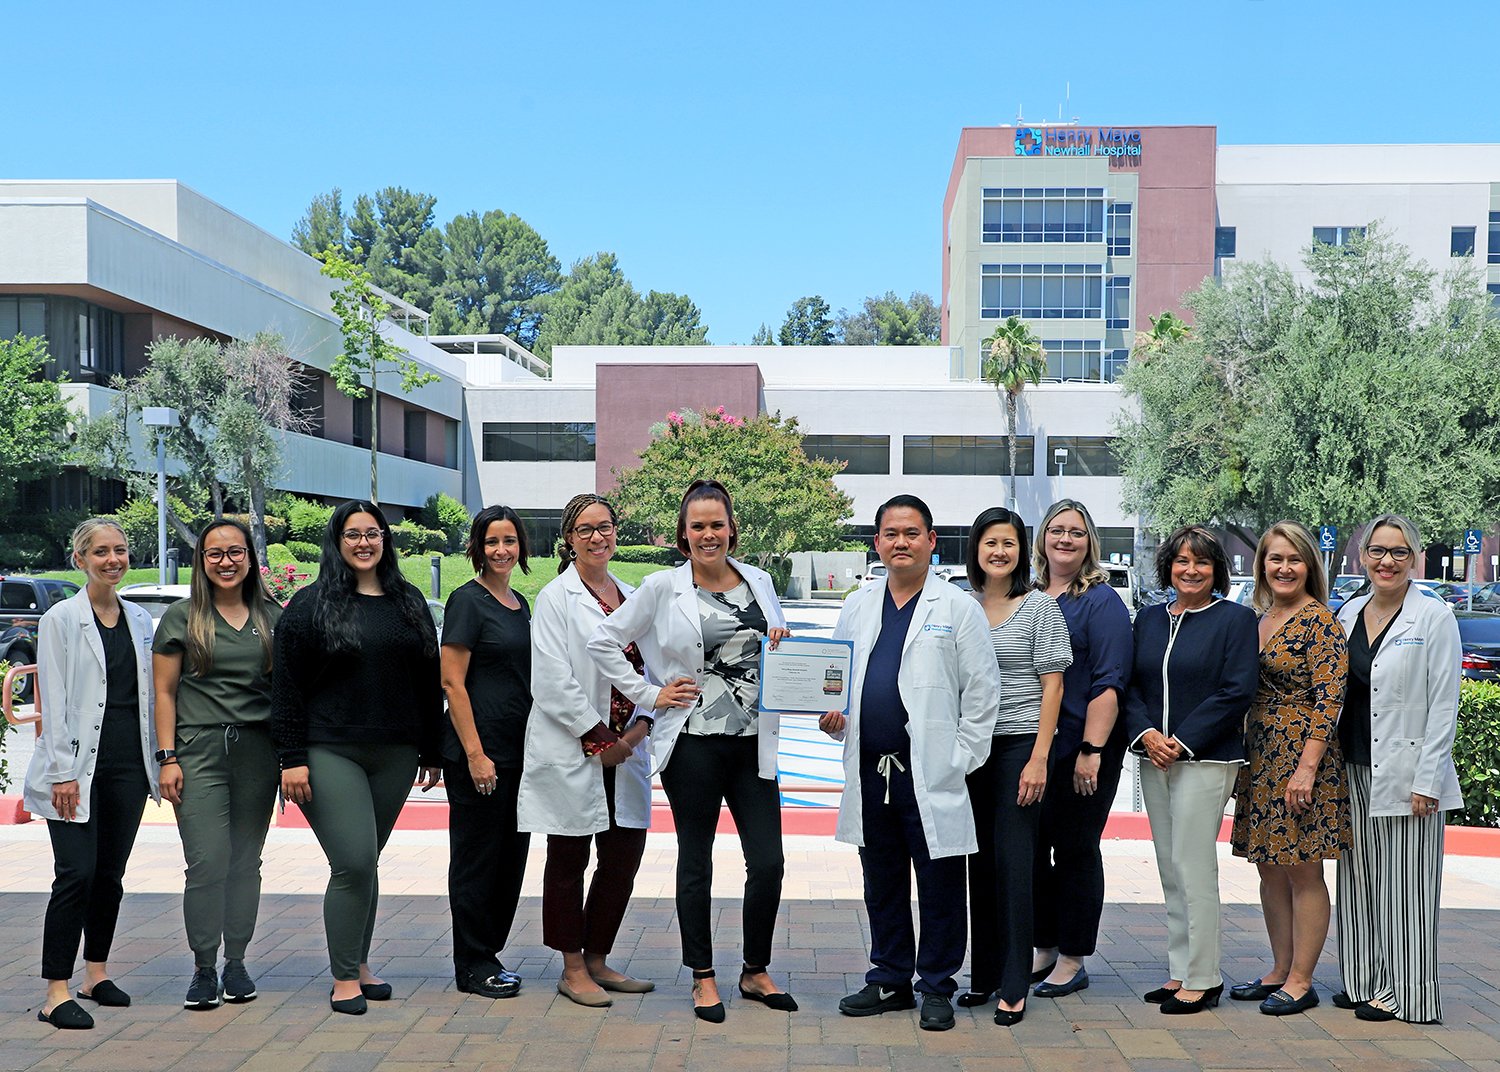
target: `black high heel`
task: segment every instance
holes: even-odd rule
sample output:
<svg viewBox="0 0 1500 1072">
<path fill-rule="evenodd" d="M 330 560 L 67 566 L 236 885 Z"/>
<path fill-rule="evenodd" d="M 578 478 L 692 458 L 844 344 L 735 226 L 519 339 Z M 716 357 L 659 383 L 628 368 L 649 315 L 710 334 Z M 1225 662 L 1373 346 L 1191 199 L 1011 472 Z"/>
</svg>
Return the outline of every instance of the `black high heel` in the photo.
<svg viewBox="0 0 1500 1072">
<path fill-rule="evenodd" d="M 987 1005 L 995 991 L 980 992 L 971 990 L 958 995 L 955 1002 L 959 1007 L 968 1008 L 973 1008 Z"/>
<path fill-rule="evenodd" d="M 744 980 L 747 976 L 764 973 L 765 968 L 745 965 L 742 970 L 738 986 L 741 997 L 747 1000 L 761 1003 L 774 1010 L 788 1012 L 797 1011 L 799 1007 L 795 999 L 786 992 L 760 993 L 747 990 L 744 985 Z"/>
<path fill-rule="evenodd" d="M 1161 1010 L 1162 1014 L 1177 1015 L 1195 1014 L 1208 1008 L 1217 1007 L 1224 988 L 1222 983 L 1214 987 L 1205 990 L 1199 998 L 1191 1001 L 1185 1001 L 1173 996 L 1162 1003 Z"/>
<path fill-rule="evenodd" d="M 695 1003 L 693 1009 L 695 1016 L 699 1019 L 709 1023 L 720 1024 L 724 1022 L 726 1016 L 725 1007 L 721 1001 L 713 1005 L 707 1006 L 700 1006 Z M 712 968 L 704 970 L 692 970 L 691 975 L 694 980 L 699 980 L 715 978 L 715 972 Z"/>
</svg>

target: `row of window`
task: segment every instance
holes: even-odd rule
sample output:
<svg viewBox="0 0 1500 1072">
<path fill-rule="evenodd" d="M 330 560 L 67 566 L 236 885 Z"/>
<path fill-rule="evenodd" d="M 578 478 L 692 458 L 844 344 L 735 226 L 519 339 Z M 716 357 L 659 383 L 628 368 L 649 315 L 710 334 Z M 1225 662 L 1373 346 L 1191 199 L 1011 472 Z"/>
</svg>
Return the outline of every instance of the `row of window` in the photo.
<svg viewBox="0 0 1500 1072">
<path fill-rule="evenodd" d="M 1450 246 L 1450 255 L 1454 257 L 1474 256 L 1476 252 L 1477 228 L 1473 226 L 1456 226 L 1451 229 Z M 1488 217 L 1488 227 L 1487 264 L 1500 264 L 1500 212 L 1489 212 Z"/>
<path fill-rule="evenodd" d="M 1130 276 L 1105 276 L 1101 264 L 983 264 L 981 268 L 980 316 L 984 319 L 1000 319 L 1014 315 L 1034 319 L 1104 319 L 1106 328 L 1130 328 Z"/>
<path fill-rule="evenodd" d="M 124 372 L 124 317 L 119 313 L 76 298 L 49 296 L 0 296 L 0 339 L 8 340 L 20 335 L 43 337 L 47 340 L 48 352 L 58 371 L 71 379 L 104 382 Z"/>
<path fill-rule="evenodd" d="M 1344 246 L 1356 237 L 1362 237 L 1367 230 L 1365 226 L 1321 226 L 1313 228 L 1312 241 L 1333 246 Z M 1450 235 L 1450 256 L 1455 257 L 1467 257 L 1476 255 L 1478 227 L 1474 226 L 1453 226 Z M 1231 225 L 1215 228 L 1215 258 L 1232 258 L 1236 256 L 1236 228 Z M 1488 217 L 1487 264 L 1500 264 L 1500 212 L 1489 212 Z"/>
<path fill-rule="evenodd" d="M 902 474 L 907 475 L 1000 475 L 1010 473 L 1008 444 L 1005 436 L 909 435 L 902 439 Z M 805 435 L 802 445 L 808 456 L 846 462 L 845 475 L 888 475 L 890 471 L 890 437 L 885 435 Z M 1043 459 L 1047 475 L 1118 476 L 1121 470 L 1112 450 L 1113 437 L 1048 436 Z M 1016 476 L 1035 475 L 1035 439 L 1031 436 L 1016 436 Z"/>
<path fill-rule="evenodd" d="M 596 425 L 589 423 L 485 422 L 482 429 L 481 457 L 483 461 L 500 462 L 578 462 L 595 460 Z"/>
<path fill-rule="evenodd" d="M 1132 250 L 1132 204 L 1124 202 L 1105 203 L 1102 188 L 987 188 L 983 190 L 981 239 L 986 243 L 1081 243 L 1106 241 L 1109 256 L 1128 257 Z"/>
</svg>

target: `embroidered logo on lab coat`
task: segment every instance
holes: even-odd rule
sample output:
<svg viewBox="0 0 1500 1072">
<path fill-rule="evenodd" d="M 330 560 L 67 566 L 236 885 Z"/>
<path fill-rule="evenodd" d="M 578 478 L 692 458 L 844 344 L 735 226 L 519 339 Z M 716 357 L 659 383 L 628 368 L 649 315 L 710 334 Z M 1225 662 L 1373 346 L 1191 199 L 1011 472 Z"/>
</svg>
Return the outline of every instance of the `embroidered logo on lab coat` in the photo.
<svg viewBox="0 0 1500 1072">
<path fill-rule="evenodd" d="M 953 632 L 953 628 L 950 624 L 932 623 L 928 623 L 923 625 L 923 633 L 938 636 L 952 636 Z"/>
</svg>

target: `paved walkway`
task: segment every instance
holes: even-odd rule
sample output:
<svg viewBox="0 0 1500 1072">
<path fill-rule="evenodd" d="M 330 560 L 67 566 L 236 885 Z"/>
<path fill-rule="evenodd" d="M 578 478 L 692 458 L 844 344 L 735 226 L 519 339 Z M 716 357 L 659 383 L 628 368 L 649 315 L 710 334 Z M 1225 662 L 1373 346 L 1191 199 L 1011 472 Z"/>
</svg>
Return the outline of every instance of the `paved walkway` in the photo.
<svg viewBox="0 0 1500 1072">
<path fill-rule="evenodd" d="M 166 1070 L 274 1072 L 558 1069 L 590 1072 L 869 1069 L 978 1072 L 1235 1069 L 1500 1070 L 1500 862 L 1450 856 L 1445 872 L 1443 932 L 1445 1025 L 1366 1024 L 1326 1003 L 1338 980 L 1331 942 L 1317 976 L 1325 1004 L 1308 1015 L 1275 1019 L 1236 1002 L 1194 1017 L 1165 1018 L 1137 995 L 1162 981 L 1166 930 L 1150 845 L 1120 840 L 1106 845 L 1110 893 L 1099 954 L 1090 961 L 1091 988 L 1062 1000 L 1030 1000 L 1025 1022 L 1011 1030 L 994 1026 L 987 1010 L 960 1011 L 955 1031 L 921 1033 L 911 1012 L 857 1020 L 836 1013 L 837 998 L 862 984 L 867 938 L 856 854 L 826 838 L 789 837 L 787 880 L 774 969 L 803 1004 L 797 1014 L 779 1013 L 730 997 L 727 1023 L 713 1027 L 692 1018 L 672 920 L 672 838 L 653 834 L 614 963 L 661 986 L 653 995 L 619 997 L 611 1010 L 582 1009 L 555 994 L 560 959 L 540 943 L 541 844 L 532 852 L 517 933 L 505 959 L 528 980 L 520 997 L 497 1003 L 455 992 L 447 959 L 446 838 L 442 832 L 398 831 L 384 856 L 382 910 L 372 958 L 396 988 L 397 999 L 359 1018 L 330 1015 L 320 913 L 326 866 L 307 831 L 275 829 L 267 853 L 260 927 L 249 958 L 262 995 L 251 1004 L 192 1014 L 179 1006 L 191 968 L 180 921 L 181 851 L 173 827 L 157 824 L 144 828 L 134 856 L 113 964 L 118 979 L 136 998 L 132 1009 L 99 1011 L 94 1032 L 58 1032 L 36 1021 L 40 919 L 51 869 L 45 829 L 40 823 L 0 829 L 0 1069 Z M 1227 856 L 1222 866 L 1227 974 L 1250 979 L 1263 967 L 1264 940 L 1251 866 Z M 726 995 L 733 994 L 741 867 L 732 838 L 721 840 L 716 881 L 720 964 Z"/>
</svg>

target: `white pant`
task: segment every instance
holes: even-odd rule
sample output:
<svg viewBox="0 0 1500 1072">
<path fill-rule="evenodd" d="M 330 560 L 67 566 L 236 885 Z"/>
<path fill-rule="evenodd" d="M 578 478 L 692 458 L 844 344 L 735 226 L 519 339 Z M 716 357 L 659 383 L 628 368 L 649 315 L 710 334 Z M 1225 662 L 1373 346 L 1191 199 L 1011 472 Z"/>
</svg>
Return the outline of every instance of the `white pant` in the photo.
<svg viewBox="0 0 1500 1072">
<path fill-rule="evenodd" d="M 1150 824 L 1167 913 L 1169 973 L 1189 991 L 1207 990 L 1222 983 L 1220 968 L 1222 939 L 1216 843 L 1226 805 L 1234 789 L 1238 764 L 1177 761 L 1164 773 L 1144 758 L 1140 766 L 1141 789 Z"/>
</svg>

